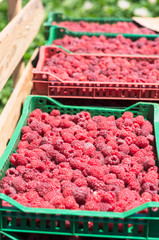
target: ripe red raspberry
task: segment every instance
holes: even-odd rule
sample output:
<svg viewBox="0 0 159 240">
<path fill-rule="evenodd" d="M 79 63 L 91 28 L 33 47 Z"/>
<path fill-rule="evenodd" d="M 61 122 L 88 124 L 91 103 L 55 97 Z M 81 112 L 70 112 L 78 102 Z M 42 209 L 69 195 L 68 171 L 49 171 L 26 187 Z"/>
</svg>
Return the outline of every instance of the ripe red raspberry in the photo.
<svg viewBox="0 0 159 240">
<path fill-rule="evenodd" d="M 12 183 L 13 188 L 15 189 L 17 193 L 24 193 L 26 190 L 26 183 L 21 176 L 20 176 L 13 178 Z"/>
<path fill-rule="evenodd" d="M 94 201 L 89 201 L 87 202 L 86 202 L 85 206 L 85 210 L 94 211 L 99 211 L 100 209 L 99 205 L 97 205 L 99 204 Z"/>
<path fill-rule="evenodd" d="M 123 181 L 119 179 L 109 179 L 107 182 L 108 185 L 113 185 L 118 187 L 122 189 L 123 188 L 125 187 L 124 181 Z"/>
<path fill-rule="evenodd" d="M 19 174 L 18 170 L 12 167 L 13 168 L 9 168 L 6 172 L 6 176 L 11 177 L 15 177 L 19 175 Z"/>
<path fill-rule="evenodd" d="M 122 116 L 123 119 L 128 118 L 128 119 L 132 119 L 133 117 L 133 113 L 131 112 L 124 112 Z"/>
<path fill-rule="evenodd" d="M 144 147 L 148 146 L 149 142 L 146 138 L 147 137 L 141 136 L 139 136 L 137 137 L 135 142 L 137 146 L 141 148 L 146 148 Z"/>
<path fill-rule="evenodd" d="M 129 154 L 130 150 L 129 151 L 129 146 L 128 145 L 123 143 L 124 144 L 119 145 L 118 148 L 119 151 L 124 152 L 127 156 Z"/>
<path fill-rule="evenodd" d="M 83 152 L 84 152 L 84 146 L 81 142 L 77 140 L 78 141 L 71 145 L 75 148 L 73 149 L 80 150 Z M 72 143 L 73 143 L 73 142 L 72 141 Z"/>
<path fill-rule="evenodd" d="M 105 144 L 102 149 L 101 151 L 104 156 L 104 157 L 109 156 L 112 154 L 112 146 L 107 145 Z"/>
<path fill-rule="evenodd" d="M 141 127 L 145 121 L 144 117 L 140 115 L 138 115 L 138 116 L 134 118 L 134 123 L 138 123 Z"/>
<path fill-rule="evenodd" d="M 74 188 L 69 187 L 65 189 L 64 189 L 62 194 L 63 194 L 64 199 L 65 198 L 69 196 L 72 196 L 72 193 Z"/>
<path fill-rule="evenodd" d="M 99 136 L 95 141 L 95 146 L 98 151 L 102 151 L 102 150 L 105 145 L 105 141 L 103 137 L 101 136 Z"/>
<path fill-rule="evenodd" d="M 55 163 L 58 164 L 59 164 L 63 162 L 67 162 L 67 161 L 66 157 L 62 154 L 61 153 L 57 153 L 55 156 Z"/>
<path fill-rule="evenodd" d="M 27 189 L 34 190 L 36 190 L 36 188 L 39 184 L 39 181 L 35 180 L 31 180 L 33 181 L 29 181 L 27 184 Z"/>
<path fill-rule="evenodd" d="M 112 140 L 111 140 L 107 142 L 107 146 L 111 146 L 113 150 L 116 150 L 118 146 L 117 145 L 116 141 Z"/>
<path fill-rule="evenodd" d="M 135 201 L 135 197 L 133 191 L 129 190 L 131 189 L 125 188 L 120 191 L 122 192 L 119 192 L 118 197 L 118 201 L 122 201 L 123 200 L 127 202 L 127 203 L 131 203 L 131 202 Z"/>
<path fill-rule="evenodd" d="M 152 200 L 152 194 L 148 192 L 145 192 L 141 194 L 142 201 L 147 202 L 151 202 Z"/>
<path fill-rule="evenodd" d="M 154 171 L 149 171 L 149 173 L 148 171 L 142 179 L 142 183 L 149 183 L 147 182 L 152 183 L 156 185 L 158 184 L 158 173 L 157 173 Z"/>
<path fill-rule="evenodd" d="M 32 132 L 31 128 L 28 126 L 24 126 L 23 128 L 22 126 L 21 133 L 24 134 L 28 132 Z"/>
<path fill-rule="evenodd" d="M 29 191 L 25 193 L 25 197 L 26 197 L 29 203 L 30 203 L 37 198 L 39 198 L 39 196 L 37 192 L 32 190 Z"/>
<path fill-rule="evenodd" d="M 88 176 L 89 175 L 95 177 L 100 180 L 102 181 L 104 178 L 104 171 L 101 165 L 100 167 L 97 166 L 91 166 L 87 165 L 87 168 L 86 166 L 85 170 Z"/>
<path fill-rule="evenodd" d="M 73 196 L 69 196 L 64 199 L 64 204 L 66 209 L 70 209 L 75 210 L 79 208 L 79 206 L 76 202 L 74 197 Z"/>
<path fill-rule="evenodd" d="M 34 140 L 38 139 L 39 135 L 37 132 L 33 131 L 32 132 L 28 132 L 23 135 L 21 139 L 23 141 L 28 141 L 26 142 L 30 143 Z"/>
<path fill-rule="evenodd" d="M 72 193 L 72 194 L 74 197 L 76 201 L 79 205 L 81 205 L 85 204 L 88 192 L 88 191 L 87 187 L 79 187 L 77 188 L 78 187 L 74 188 L 73 192 Z"/>
<path fill-rule="evenodd" d="M 97 123 L 95 122 L 91 119 L 89 119 L 87 123 L 87 130 L 90 131 L 97 130 Z"/>
<path fill-rule="evenodd" d="M 102 181 L 101 181 L 96 178 L 92 176 L 88 176 L 87 179 L 88 186 L 94 190 L 96 190 L 100 189 L 105 190 L 105 183 Z"/>
<path fill-rule="evenodd" d="M 5 186 L 4 190 L 2 189 L 0 189 L 0 192 L 5 194 L 11 197 L 12 194 L 16 194 L 16 190 L 12 187 L 11 188 L 8 184 L 8 186 Z"/>
<path fill-rule="evenodd" d="M 134 190 L 140 192 L 141 188 L 140 184 L 138 180 L 134 180 L 136 181 L 129 182 L 128 186 L 127 186 L 129 189 Z"/>
<path fill-rule="evenodd" d="M 62 194 L 60 194 L 60 191 L 56 190 L 52 190 L 54 191 L 50 191 L 48 192 L 43 196 L 44 200 L 50 202 L 52 198 Z"/>
<path fill-rule="evenodd" d="M 130 154 L 130 155 L 134 155 L 135 153 L 139 151 L 139 147 L 136 146 L 136 144 L 132 144 L 129 146 Z"/>
<path fill-rule="evenodd" d="M 85 148 L 84 153 L 84 154 L 89 156 L 91 156 L 89 157 L 94 156 L 94 154 L 96 150 L 96 149 L 92 143 L 88 142 L 87 141 L 84 145 L 84 150 Z"/>
<path fill-rule="evenodd" d="M 28 162 L 25 156 L 24 156 L 20 154 L 14 153 L 11 155 L 11 159 L 10 160 L 12 165 L 15 166 L 21 165 L 25 166 Z"/>
<path fill-rule="evenodd" d="M 56 117 L 60 116 L 60 111 L 57 109 L 53 109 L 50 114 L 52 116 Z"/>
<path fill-rule="evenodd" d="M 17 147 L 17 149 L 26 149 L 27 148 L 29 144 L 28 145 L 28 141 L 20 141 Z"/>
<path fill-rule="evenodd" d="M 45 170 L 46 166 L 41 160 L 34 158 L 30 159 L 31 161 L 31 167 L 36 170 L 40 172 L 43 172 Z"/>
<path fill-rule="evenodd" d="M 116 196 L 114 192 L 112 191 L 107 191 L 109 192 L 105 192 L 102 197 L 102 202 L 103 202 L 107 203 L 112 204 L 116 202 Z"/>
<path fill-rule="evenodd" d="M 70 161 L 70 165 L 72 169 L 75 169 L 82 170 L 86 167 L 85 166 L 78 158 L 71 158 Z"/>
<path fill-rule="evenodd" d="M 63 194 L 59 195 L 61 194 L 57 195 L 53 197 L 52 198 L 50 201 L 50 203 L 54 206 L 56 207 L 54 208 L 58 208 L 60 206 L 58 205 L 64 204 L 64 199 L 62 195 Z"/>
<path fill-rule="evenodd" d="M 143 165 L 145 170 L 149 170 L 148 169 L 155 166 L 155 160 L 154 160 L 150 158 L 148 158 L 148 159 L 144 161 Z"/>
<path fill-rule="evenodd" d="M 157 194 L 158 192 L 158 188 L 155 184 L 148 182 L 147 182 L 143 184 L 142 187 L 142 192 L 147 192 L 153 195 L 153 194 Z"/>
<path fill-rule="evenodd" d="M 110 168 L 110 172 L 116 174 L 119 179 L 124 180 L 126 176 L 125 170 L 121 165 L 115 166 L 117 165 L 111 165 Z"/>
<path fill-rule="evenodd" d="M 106 203 L 101 202 L 101 203 L 98 204 L 100 211 L 104 211 L 105 212 L 109 211 L 113 211 L 114 209 L 113 205 Z"/>
<path fill-rule="evenodd" d="M 64 142 L 69 143 L 71 143 L 74 139 L 75 141 L 75 139 L 74 135 L 68 132 L 69 133 L 64 132 L 63 134 L 62 132 L 62 138 Z"/>
<path fill-rule="evenodd" d="M 118 165 L 120 162 L 119 158 L 115 155 L 111 155 L 113 156 L 107 156 L 105 159 L 105 164 L 116 165 Z"/>
<path fill-rule="evenodd" d="M 86 187 L 87 186 L 87 182 L 85 178 L 81 177 L 83 178 L 77 178 L 74 182 L 77 186 L 78 187 Z"/>
<path fill-rule="evenodd" d="M 76 114 L 74 118 L 74 122 L 77 123 L 80 121 L 85 121 L 90 119 L 91 117 L 90 113 L 89 112 L 81 111 L 81 112 Z"/>
<path fill-rule="evenodd" d="M 83 178 L 83 175 L 81 171 L 77 169 L 78 170 L 74 170 L 73 173 L 72 181 L 74 181 L 79 178 Z"/>
<path fill-rule="evenodd" d="M 89 158 L 87 162 L 88 165 L 93 166 L 99 166 L 97 167 L 103 166 L 104 161 L 102 164 L 102 161 L 98 159 L 94 158 Z"/>
<path fill-rule="evenodd" d="M 107 185 L 109 181 L 111 179 L 117 179 L 117 178 L 116 174 L 110 173 L 111 174 L 106 174 L 103 179 L 103 180 Z"/>
<path fill-rule="evenodd" d="M 53 190 L 51 184 L 46 182 L 43 182 L 39 183 L 40 184 L 36 187 L 36 191 L 40 194 L 39 195 L 42 197 L 48 193 L 49 192 Z"/>
<path fill-rule="evenodd" d="M 138 200 L 135 201 L 130 203 L 126 206 L 125 211 L 129 211 L 129 210 L 137 207 L 142 204 L 140 202 L 139 200 Z"/>
<path fill-rule="evenodd" d="M 142 130 L 146 130 L 150 133 L 152 133 L 153 129 L 153 127 L 151 123 L 147 120 L 143 123 L 142 128 Z"/>
</svg>

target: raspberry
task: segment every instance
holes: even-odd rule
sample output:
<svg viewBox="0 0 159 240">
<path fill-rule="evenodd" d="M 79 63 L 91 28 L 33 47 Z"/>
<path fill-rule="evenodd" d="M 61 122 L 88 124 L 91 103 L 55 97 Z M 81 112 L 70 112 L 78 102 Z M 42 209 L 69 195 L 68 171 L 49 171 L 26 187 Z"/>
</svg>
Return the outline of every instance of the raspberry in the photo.
<svg viewBox="0 0 159 240">
<path fill-rule="evenodd" d="M 12 181 L 12 185 L 13 187 L 16 191 L 16 192 L 20 193 L 24 193 L 26 190 L 26 182 L 23 180 L 21 176 L 17 176 L 19 177 L 15 177 Z"/>
<path fill-rule="evenodd" d="M 141 197 L 144 202 L 151 202 L 152 200 L 152 196 L 149 192 L 146 192 L 142 193 Z"/>
<path fill-rule="evenodd" d="M 139 191 L 141 190 L 141 187 L 139 181 L 135 180 L 135 181 L 130 182 L 128 186 L 126 186 L 132 190 Z"/>
<path fill-rule="evenodd" d="M 12 167 L 13 168 L 9 168 L 6 172 L 6 176 L 11 177 L 15 177 L 19 175 L 19 174 L 18 170 Z"/>
<path fill-rule="evenodd" d="M 40 183 L 39 184 L 36 188 L 36 190 L 39 194 L 41 197 L 42 197 L 52 190 L 52 187 L 50 183 L 44 182 L 43 184 L 42 182 Z"/>
<path fill-rule="evenodd" d="M 89 119 L 87 123 L 87 130 L 89 131 L 93 130 L 97 130 L 97 123 L 96 123 L 91 119 Z"/>
<path fill-rule="evenodd" d="M 76 114 L 74 120 L 75 123 L 78 123 L 80 121 L 85 121 L 90 119 L 91 117 L 91 116 L 89 112 L 81 111 L 81 112 Z"/>
<path fill-rule="evenodd" d="M 129 151 L 129 146 L 128 145 L 123 143 L 124 144 L 119 145 L 118 148 L 119 151 L 124 152 L 127 156 L 129 154 L 130 150 Z"/>
<path fill-rule="evenodd" d="M 111 165 L 110 170 L 110 172 L 116 174 L 119 179 L 124 180 L 125 178 L 125 170 L 122 166 L 118 165 L 119 166 L 114 165 Z"/>
<path fill-rule="evenodd" d="M 102 150 L 105 145 L 105 141 L 103 137 L 101 136 L 99 136 L 95 141 L 95 146 L 98 151 L 102 151 Z"/>
<path fill-rule="evenodd" d="M 87 186 L 87 182 L 85 178 L 81 177 L 83 178 L 77 178 L 74 182 L 77 186 L 78 187 L 86 187 Z"/>
<path fill-rule="evenodd" d="M 124 119 L 128 118 L 126 119 L 132 119 L 133 117 L 133 113 L 131 112 L 124 112 L 122 116 L 123 120 Z"/>
<path fill-rule="evenodd" d="M 56 209 L 57 207 L 58 209 L 59 205 L 64 204 L 64 199 L 62 195 L 57 195 L 53 197 L 52 198 L 50 201 L 51 204 L 55 206 Z"/>
<path fill-rule="evenodd" d="M 26 197 L 29 203 L 30 203 L 37 198 L 39 198 L 39 196 L 37 192 L 32 190 L 29 191 L 25 193 L 25 197 Z"/>
<path fill-rule="evenodd" d="M 96 178 L 92 176 L 88 176 L 87 179 L 88 186 L 94 190 L 96 190 L 100 189 L 105 190 L 105 186 L 104 182 L 99 180 Z"/>
<path fill-rule="evenodd" d="M 125 188 L 120 191 L 122 192 L 119 192 L 118 197 L 118 201 L 124 200 L 125 201 L 128 203 L 130 203 L 134 201 L 135 201 L 135 197 L 133 193 L 133 191 L 129 190 L 131 189 Z"/>
<path fill-rule="evenodd" d="M 60 111 L 56 109 L 53 109 L 50 114 L 52 116 L 56 117 L 60 116 Z"/>
<path fill-rule="evenodd" d="M 34 140 L 29 144 L 28 149 L 30 150 L 34 150 L 35 148 L 39 148 L 41 140 L 40 138 L 35 140 Z"/>
<path fill-rule="evenodd" d="M 121 201 L 117 201 L 115 204 L 115 207 L 114 212 L 121 212 L 125 211 L 125 210 L 127 206 L 127 202 L 123 200 L 119 200 Z"/>
<path fill-rule="evenodd" d="M 74 181 L 79 178 L 81 178 L 79 179 L 83 178 L 83 175 L 81 171 L 77 169 L 78 170 L 74 170 L 73 173 L 72 181 Z"/>
<path fill-rule="evenodd" d="M 23 135 L 21 139 L 23 141 L 28 141 L 26 142 L 30 143 L 34 140 L 38 139 L 38 135 L 37 132 L 31 131 L 33 132 L 28 132 Z"/>
<path fill-rule="evenodd" d="M 139 136 L 137 137 L 135 142 L 137 146 L 141 148 L 146 148 L 144 147 L 148 146 L 149 143 L 147 139 L 145 139 L 147 138 L 143 136 Z"/>
<path fill-rule="evenodd" d="M 123 188 L 125 187 L 124 181 L 123 181 L 119 179 L 109 179 L 107 182 L 107 184 L 116 186 L 122 189 Z"/>
<path fill-rule="evenodd" d="M 116 202 L 116 196 L 114 192 L 112 191 L 107 191 L 109 192 L 105 192 L 102 197 L 102 202 L 103 202 L 107 203 L 112 204 Z"/>
<path fill-rule="evenodd" d="M 101 151 L 104 156 L 104 157 L 109 156 L 112 154 L 112 146 L 106 145 L 104 145 Z"/>
<path fill-rule="evenodd" d="M 76 202 L 74 197 L 73 196 L 69 196 L 64 199 L 64 204 L 66 209 L 74 209 L 75 210 L 79 208 L 78 204 Z"/>
<path fill-rule="evenodd" d="M 100 210 L 100 206 L 98 205 L 99 204 L 94 201 L 89 201 L 87 202 L 86 202 L 85 206 L 85 210 L 94 211 L 99 211 Z"/>
<path fill-rule="evenodd" d="M 94 166 L 90 166 L 88 165 L 85 170 L 88 176 L 89 175 L 95 177 L 100 180 L 103 180 L 104 176 L 104 171 L 102 167 Z"/>
<path fill-rule="evenodd" d="M 27 183 L 27 188 L 31 190 L 35 190 L 36 188 L 39 184 L 39 182 L 35 180 L 32 180 Z"/>
<path fill-rule="evenodd" d="M 91 156 L 89 157 L 94 156 L 94 154 L 96 150 L 96 149 L 93 144 L 89 143 L 91 142 L 86 142 L 84 145 L 85 151 L 84 149 L 84 154 L 89 156 Z"/>
<path fill-rule="evenodd" d="M 134 123 L 138 123 L 141 127 L 143 125 L 144 121 L 145 121 L 143 116 L 139 115 L 138 116 L 134 118 Z"/>
<path fill-rule="evenodd" d="M 146 130 L 150 133 L 152 133 L 153 129 L 152 124 L 147 120 L 143 123 L 142 127 L 142 131 L 145 130 Z"/>
<path fill-rule="evenodd" d="M 106 184 L 108 184 L 109 180 L 112 179 L 117 179 L 117 178 L 116 174 L 110 173 L 111 174 L 106 174 L 103 179 Z"/>
<path fill-rule="evenodd" d="M 67 160 L 65 156 L 63 154 L 59 153 L 55 156 L 55 163 L 58 164 L 64 162 L 68 161 Z"/>
<path fill-rule="evenodd" d="M 138 148 L 135 144 L 131 144 L 129 147 L 130 153 L 130 155 L 134 155 L 135 153 L 139 151 L 139 146 Z"/>
<path fill-rule="evenodd" d="M 23 128 L 22 126 L 21 133 L 24 134 L 28 132 L 32 132 L 31 128 L 28 126 L 24 126 Z"/>
<path fill-rule="evenodd" d="M 73 134 L 67 133 L 63 133 L 62 136 L 63 141 L 67 143 L 71 143 L 74 139 L 75 141 L 75 138 Z"/>
<path fill-rule="evenodd" d="M 129 210 L 137 207 L 142 204 L 137 200 L 133 202 L 128 204 L 125 209 L 125 211 L 129 211 Z"/>
<path fill-rule="evenodd" d="M 7 185 L 3 191 L 1 188 L 1 193 L 3 193 L 7 195 L 16 194 L 16 190 L 12 187 L 8 186 Z"/>
<path fill-rule="evenodd" d="M 102 163 L 101 160 L 94 158 L 90 158 L 89 160 L 88 158 L 87 164 L 91 166 L 98 166 L 99 167 L 104 165 Z"/>
<path fill-rule="evenodd" d="M 51 144 L 53 143 L 52 138 L 44 137 L 43 137 L 40 143 L 40 145 L 47 144 L 53 145 Z"/>
<path fill-rule="evenodd" d="M 155 166 L 155 161 L 153 159 L 149 158 L 150 159 L 145 160 L 143 164 L 145 170 L 149 170 L 148 169 Z"/>
<path fill-rule="evenodd" d="M 72 193 L 74 188 L 69 187 L 65 189 L 64 189 L 63 193 L 62 193 L 64 198 L 69 197 L 67 196 L 72 196 Z"/>
<path fill-rule="evenodd" d="M 81 205 L 85 204 L 86 199 L 88 192 L 87 187 L 77 187 L 79 188 L 74 188 L 73 192 L 72 193 L 72 194 L 74 197 L 77 203 Z"/>
<path fill-rule="evenodd" d="M 147 192 L 151 194 L 157 194 L 158 193 L 158 189 L 156 185 L 152 183 L 148 182 L 147 182 L 143 184 L 142 187 L 142 192 Z"/>
<path fill-rule="evenodd" d="M 28 146 L 29 145 L 27 141 L 20 141 L 17 147 L 17 149 L 26 149 Z"/>
<path fill-rule="evenodd" d="M 109 156 L 105 158 L 105 164 L 116 165 L 118 165 L 120 162 L 119 158 L 115 155 L 111 155 L 113 156 Z"/>
<path fill-rule="evenodd" d="M 14 154 L 11 155 L 11 159 L 10 160 L 12 165 L 15 166 L 21 165 L 25 166 L 28 162 L 27 160 L 23 155 L 14 153 Z"/>
<path fill-rule="evenodd" d="M 44 200 L 50 202 L 52 198 L 57 196 L 61 194 L 59 193 L 61 192 L 57 191 L 53 190 L 55 191 L 50 191 L 48 192 L 43 196 Z"/>
<path fill-rule="evenodd" d="M 102 211 L 106 212 L 109 211 L 113 211 L 114 209 L 112 205 L 107 203 L 102 203 L 104 202 L 100 203 L 99 202 L 98 206 L 101 212 Z"/>
<path fill-rule="evenodd" d="M 149 183 L 147 182 L 152 183 L 156 185 L 158 184 L 158 173 L 157 173 L 154 171 L 149 171 L 149 172 L 145 174 L 146 175 L 142 178 L 142 182 L 145 183 Z"/>
<path fill-rule="evenodd" d="M 85 167 L 83 163 L 79 160 L 75 158 L 73 159 L 72 157 L 70 160 L 70 165 L 72 169 L 74 169 L 83 170 Z"/>
</svg>

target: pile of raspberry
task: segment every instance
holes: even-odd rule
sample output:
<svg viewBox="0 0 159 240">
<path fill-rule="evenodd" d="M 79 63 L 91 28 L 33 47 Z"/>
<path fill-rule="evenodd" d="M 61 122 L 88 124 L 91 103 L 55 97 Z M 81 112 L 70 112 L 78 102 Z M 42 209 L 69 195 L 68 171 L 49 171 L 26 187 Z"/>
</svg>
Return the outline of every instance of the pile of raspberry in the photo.
<svg viewBox="0 0 159 240">
<path fill-rule="evenodd" d="M 44 65 L 41 71 L 52 73 L 61 79 L 65 81 L 73 82 L 74 81 L 80 81 L 107 82 L 121 82 L 126 83 L 124 82 L 139 83 L 158 83 L 159 77 L 159 59 L 151 59 L 153 60 L 147 59 L 130 59 L 119 57 L 97 56 L 72 55 L 62 52 L 58 52 L 50 57 L 46 57 Z M 49 76 L 49 80 L 55 81 L 55 77 Z M 42 76 L 45 77 L 45 75 Z"/>
<path fill-rule="evenodd" d="M 139 27 L 135 24 L 132 22 L 119 22 L 111 24 L 107 23 L 102 24 L 95 22 L 87 22 L 83 21 L 77 22 L 68 21 L 64 21 L 59 23 L 55 22 L 52 22 L 52 25 L 57 25 L 60 27 L 68 28 L 70 31 L 81 32 L 97 32 L 116 33 L 122 33 L 141 34 L 155 34 L 155 32 L 151 30 L 144 27 Z"/>
<path fill-rule="evenodd" d="M 98 37 L 94 36 L 90 37 L 84 35 L 80 38 L 66 35 L 61 39 L 56 39 L 53 43 L 57 45 L 60 45 L 72 52 L 81 53 L 104 53 L 108 54 L 112 53 L 119 54 L 141 54 L 154 55 L 159 54 L 159 37 L 154 40 L 148 40 L 147 38 L 143 37 L 135 41 L 132 41 L 132 40 L 121 35 L 116 36 L 118 37 L 112 38 L 108 38 L 102 35 Z"/>
<path fill-rule="evenodd" d="M 122 116 L 116 119 L 113 115 L 108 117 L 102 116 L 95 116 L 91 117 L 90 113 L 83 111 L 74 115 L 64 114 L 60 115 L 60 111 L 55 109 L 50 113 L 43 112 L 39 109 L 35 109 L 30 115 L 27 122 L 29 126 L 24 126 L 21 131 L 21 139 L 17 147 L 17 151 L 11 155 L 10 159 L 12 166 L 6 171 L 6 175 L 0 182 L 0 192 L 5 194 L 22 204 L 28 207 L 51 208 L 79 210 L 124 212 L 149 201 L 159 201 L 159 192 L 158 185 L 159 181 L 158 168 L 155 164 L 155 157 L 153 145 L 154 141 L 153 128 L 150 122 L 140 115 L 133 118 L 133 113 L 129 112 L 125 112 Z M 11 206 L 7 203 L 3 202 L 3 206 Z"/>
</svg>

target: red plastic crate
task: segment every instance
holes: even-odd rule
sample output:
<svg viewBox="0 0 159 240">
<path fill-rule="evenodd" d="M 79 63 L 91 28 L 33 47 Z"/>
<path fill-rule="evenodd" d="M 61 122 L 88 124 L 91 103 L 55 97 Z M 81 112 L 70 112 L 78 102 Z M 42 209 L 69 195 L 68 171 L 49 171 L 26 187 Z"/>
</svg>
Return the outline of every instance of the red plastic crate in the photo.
<svg viewBox="0 0 159 240">
<path fill-rule="evenodd" d="M 73 55 L 78 55 L 89 56 L 95 54 L 83 54 L 69 53 L 57 47 L 58 46 L 42 46 L 40 50 L 40 54 L 39 59 L 37 66 L 33 71 L 33 94 L 42 95 L 46 95 L 50 97 L 57 98 L 78 98 L 101 99 L 105 99 L 140 100 L 144 100 L 155 101 L 159 100 L 159 83 L 141 83 L 119 82 L 103 82 L 83 81 L 81 82 L 76 80 L 74 81 L 64 81 L 54 74 L 47 72 L 42 71 L 43 67 L 45 64 L 45 59 L 50 57 L 60 51 L 62 51 L 66 54 Z M 118 57 L 135 58 L 151 62 L 155 59 L 159 58 L 159 56 L 149 55 L 150 56 L 142 55 L 130 55 L 108 54 L 96 54 L 96 56 L 105 56 Z"/>
</svg>

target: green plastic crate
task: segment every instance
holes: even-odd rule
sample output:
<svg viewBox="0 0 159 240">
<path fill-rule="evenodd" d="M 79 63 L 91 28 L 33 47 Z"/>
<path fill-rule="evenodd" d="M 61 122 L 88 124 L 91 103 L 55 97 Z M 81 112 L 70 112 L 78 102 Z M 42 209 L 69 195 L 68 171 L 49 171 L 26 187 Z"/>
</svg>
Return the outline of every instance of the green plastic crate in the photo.
<svg viewBox="0 0 159 240">
<path fill-rule="evenodd" d="M 52 22 L 54 21 L 58 22 L 63 21 L 81 21 L 81 20 L 90 22 L 111 23 L 121 22 L 125 21 L 128 22 L 132 22 L 134 21 L 130 18 L 73 18 L 65 15 L 61 13 L 57 13 L 51 12 L 50 13 L 47 20 L 44 24 L 45 28 L 45 35 L 46 39 L 51 39 L 50 32 L 50 30 L 51 28 L 60 29 L 57 31 L 61 33 L 60 35 L 58 32 L 58 37 L 56 35 L 56 38 L 52 39 L 52 41 L 58 38 L 61 38 L 65 35 L 80 37 L 84 35 L 91 36 L 98 36 L 103 35 L 109 37 L 114 37 L 118 35 L 120 33 L 99 33 L 101 32 L 96 33 L 84 32 L 80 32 L 70 31 L 69 29 L 56 26 L 54 25 L 53 27 Z M 121 34 L 125 37 L 128 37 L 133 39 L 137 39 L 143 37 L 145 37 L 149 39 L 154 39 L 157 37 L 159 37 L 159 34 L 131 34 L 127 33 L 129 34 Z M 53 42 L 49 42 L 50 44 Z"/>
<path fill-rule="evenodd" d="M 155 202 L 147 203 L 129 211 L 121 213 L 109 212 L 81 211 L 71 210 L 49 209 L 33 208 L 25 207 L 9 197 L 3 194 L 0 194 L 0 233 L 4 232 L 5 234 L 22 232 L 26 233 L 53 234 L 60 235 L 75 235 L 93 237 L 125 239 L 148 240 L 159 240 L 159 234 L 158 228 L 159 224 L 159 211 L 152 211 L 151 207 L 159 207 L 159 203 Z M 12 153 L 16 151 L 17 145 L 21 136 L 21 128 L 26 125 L 29 115 L 34 109 L 39 108 L 45 112 L 49 112 L 53 109 L 59 109 L 62 113 L 75 114 L 83 110 L 90 112 L 92 116 L 99 115 L 107 116 L 112 115 L 119 117 L 126 111 L 130 111 L 134 113 L 134 116 L 142 115 L 152 123 L 154 127 L 157 157 L 159 152 L 159 136 L 158 132 L 159 126 L 159 105 L 155 103 L 137 103 L 127 108 L 89 107 L 63 105 L 56 101 L 47 97 L 41 96 L 28 96 L 24 104 L 22 115 L 11 139 L 0 161 L 0 179 L 4 176 L 6 171 L 10 165 L 10 157 Z M 15 207 L 2 207 L 2 201 L 3 199 Z M 147 214 L 140 214 L 136 213 L 146 208 L 149 209 Z M 93 221 L 93 228 L 89 230 L 88 223 Z M 70 222 L 70 226 L 68 229 L 65 225 L 66 220 Z"/>
</svg>

